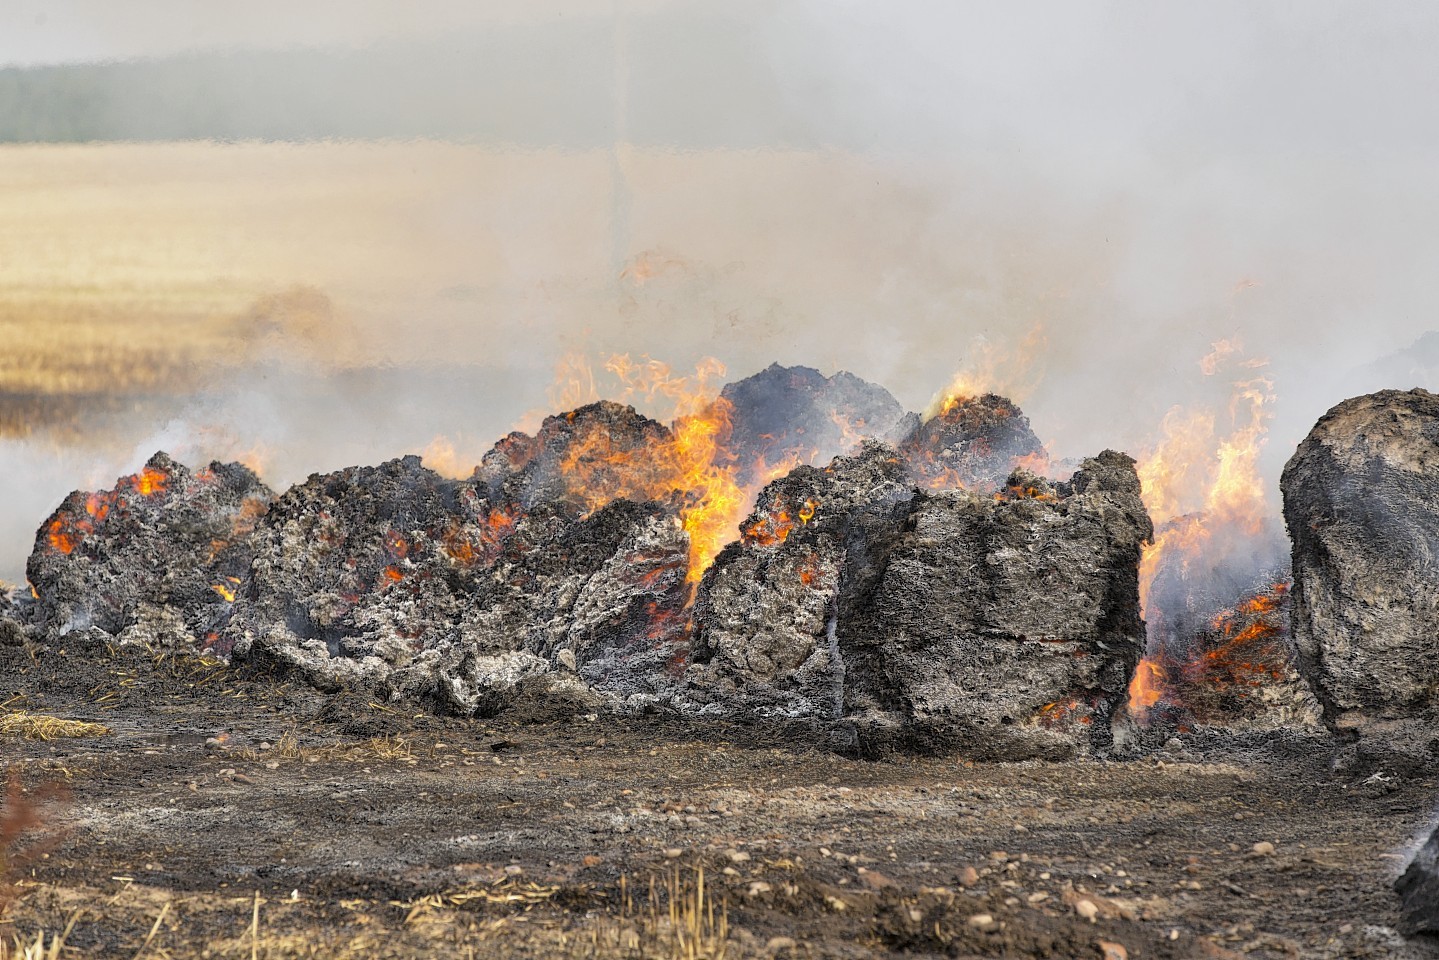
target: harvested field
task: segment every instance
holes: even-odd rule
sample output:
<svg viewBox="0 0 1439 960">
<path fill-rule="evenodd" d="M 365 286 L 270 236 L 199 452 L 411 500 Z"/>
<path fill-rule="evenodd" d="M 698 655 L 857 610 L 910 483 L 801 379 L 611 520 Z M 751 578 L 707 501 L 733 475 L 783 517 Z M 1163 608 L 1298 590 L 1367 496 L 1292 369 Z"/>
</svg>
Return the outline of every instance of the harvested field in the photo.
<svg viewBox="0 0 1439 960">
<path fill-rule="evenodd" d="M 1161 753 L 1131 762 L 976 764 L 954 756 L 845 758 L 810 745 L 796 731 L 520 711 L 501 723 L 415 716 L 360 697 L 255 681 L 213 662 L 124 651 L 108 662 L 73 649 L 38 667 L 20 648 L 0 648 L 0 672 L 30 710 L 107 724 L 113 735 L 93 739 L 6 742 L 6 765 L 28 786 L 63 783 L 70 799 L 44 807 L 46 852 L 18 872 L 2 935 L 8 945 L 69 928 L 64 955 L 151 956 L 719 956 L 847 956 L 1103 957 L 1101 942 L 1122 944 L 1129 957 L 1426 957 L 1439 952 L 1396 938 L 1397 902 L 1390 888 L 1412 839 L 1429 821 L 1436 784 L 1429 779 L 1349 778 L 1328 771 L 1332 745 L 1320 737 L 1217 738 L 1191 734 Z"/>
</svg>

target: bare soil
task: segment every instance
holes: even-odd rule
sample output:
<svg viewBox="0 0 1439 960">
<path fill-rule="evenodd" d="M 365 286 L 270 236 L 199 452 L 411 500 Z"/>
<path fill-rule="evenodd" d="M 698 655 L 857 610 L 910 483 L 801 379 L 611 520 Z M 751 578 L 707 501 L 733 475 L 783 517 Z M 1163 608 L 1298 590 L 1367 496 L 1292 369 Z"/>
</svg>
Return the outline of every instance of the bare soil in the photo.
<svg viewBox="0 0 1439 960">
<path fill-rule="evenodd" d="M 1323 737 L 1188 735 L 1185 746 L 1129 762 L 978 764 L 953 756 L 840 757 L 795 731 L 576 714 L 546 708 L 490 722 L 436 718 L 348 693 L 334 695 L 242 675 L 215 662 L 130 651 L 67 650 L 63 654 L 0 646 L 0 699 L 15 707 L 108 724 L 111 734 L 82 740 L 0 740 L 2 764 L 28 787 L 63 782 L 69 799 L 50 806 L 31 862 L 11 865 L 16 894 L 0 925 L 7 946 L 70 927 L 63 955 L 112 957 L 713 956 L 1186 957 L 1439 957 L 1433 944 L 1399 939 L 1392 882 L 1434 809 L 1435 780 L 1389 775 L 1358 780 L 1329 772 L 1335 746 Z"/>
</svg>

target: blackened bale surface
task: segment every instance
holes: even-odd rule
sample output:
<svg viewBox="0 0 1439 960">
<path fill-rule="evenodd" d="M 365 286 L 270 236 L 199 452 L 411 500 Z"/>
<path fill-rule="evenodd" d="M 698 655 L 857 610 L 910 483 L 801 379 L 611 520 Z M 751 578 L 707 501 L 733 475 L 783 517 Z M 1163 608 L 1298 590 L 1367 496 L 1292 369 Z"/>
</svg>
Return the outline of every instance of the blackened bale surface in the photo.
<svg viewBox="0 0 1439 960">
<path fill-rule="evenodd" d="M 1141 545 L 1152 533 L 1132 459 L 1110 451 L 1086 462 L 1070 483 L 1054 487 L 1034 475 L 1017 471 L 999 492 L 919 495 L 907 483 L 906 466 L 893 449 L 868 443 L 856 457 L 839 458 L 827 469 L 801 468 L 766 488 L 739 544 L 728 547 L 702 582 L 696 609 L 695 663 L 688 676 L 693 696 L 729 709 L 845 723 L 860 745 L 893 741 L 950 744 L 995 757 L 1057 756 L 1108 748 L 1110 717 L 1142 652 L 1144 633 L 1139 614 L 1137 568 Z"/>
<path fill-rule="evenodd" d="M 1110 720 L 1143 651 L 1145 633 L 1139 611 L 1137 570 L 1142 544 L 1153 535 L 1131 458 L 1110 450 L 1085 461 L 1069 483 L 1054 486 L 1018 470 L 999 494 L 943 493 L 918 499 L 898 542 L 891 549 L 881 579 L 860 615 L 844 625 L 839 634 L 853 661 L 865 663 L 864 682 L 851 684 L 851 710 L 860 710 L 870 699 L 880 710 L 902 716 L 917 737 L 996 756 L 1067 755 L 1076 749 L 1102 751 L 1110 747 Z"/>
<path fill-rule="evenodd" d="M 26 572 L 38 598 L 30 610 L 37 629 L 60 636 L 76 629 L 97 628 L 122 640 L 155 644 L 206 644 L 229 618 L 229 599 L 246 573 L 252 557 L 251 534 L 266 513 L 273 494 L 246 466 L 215 463 L 195 472 L 157 452 L 138 474 L 120 479 L 110 491 L 72 492 L 39 530 Z"/>
<path fill-rule="evenodd" d="M 1432 762 L 1433 720 L 1439 717 L 1439 553 L 1439 397 L 1418 388 L 1407 392 L 1385 391 L 1344 401 L 1322 417 L 1285 467 L 1282 479 L 1285 517 L 1293 544 L 1293 633 L 1301 671 L 1314 687 L 1331 723 Z"/>
<path fill-rule="evenodd" d="M 847 668 L 836 630 L 850 607 L 882 568 L 884 550 L 902 528 L 915 493 L 893 448 L 867 442 L 855 456 L 837 458 L 825 469 L 803 466 L 764 488 L 751 515 L 741 526 L 741 540 L 725 549 L 702 579 L 695 606 L 695 665 L 690 672 L 691 697 L 724 710 L 833 721 L 843 716 Z"/>
<path fill-rule="evenodd" d="M 550 696 L 594 705 L 597 698 L 655 697 L 667 690 L 688 648 L 683 611 L 689 542 L 670 504 L 613 497 L 653 486 L 642 472 L 652 461 L 636 456 L 636 474 L 617 470 L 614 451 L 637 452 L 667 442 L 669 430 L 614 404 L 598 404 L 547 421 L 536 437 L 505 440 L 474 479 L 460 482 L 440 477 L 414 457 L 314 477 L 280 496 L 256 537 L 255 562 L 236 599 L 233 619 L 221 640 L 239 661 L 298 675 L 324 688 L 361 685 L 393 698 L 427 701 L 457 713 L 495 713 L 523 695 Z M 505 446 L 525 448 L 524 456 L 510 461 Z"/>
</svg>

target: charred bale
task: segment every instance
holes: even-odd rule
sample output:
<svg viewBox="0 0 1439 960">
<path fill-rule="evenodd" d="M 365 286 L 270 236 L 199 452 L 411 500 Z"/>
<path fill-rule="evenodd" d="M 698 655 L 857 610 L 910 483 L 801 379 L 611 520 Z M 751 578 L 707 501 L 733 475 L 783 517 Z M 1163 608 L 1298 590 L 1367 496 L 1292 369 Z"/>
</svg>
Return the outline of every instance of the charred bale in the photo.
<svg viewBox="0 0 1439 960">
<path fill-rule="evenodd" d="M 853 453 L 863 438 L 893 442 L 912 431 L 918 423 L 886 389 L 842 370 L 828 378 L 813 368 L 773 364 L 765 370 L 725 386 L 718 398 L 731 427 L 725 446 L 740 486 L 751 487 L 764 479 L 762 470 L 784 464 L 824 464 L 838 455 Z"/>
<path fill-rule="evenodd" d="M 802 467 L 766 488 L 739 541 L 725 550 L 702 581 L 695 609 L 695 662 L 687 675 L 690 697 L 712 709 L 832 723 L 851 732 L 851 745 L 862 750 L 889 744 L 961 747 L 977 755 L 998 757 L 1055 756 L 1108 748 L 1108 719 L 1124 694 L 1143 645 L 1137 570 L 1141 545 L 1152 533 L 1131 459 L 1111 451 L 1086 462 L 1070 483 L 1056 487 L 1031 474 L 1016 471 L 999 493 L 916 494 L 898 454 L 880 444 L 866 444 L 856 457 L 838 458 L 825 470 Z"/>
<path fill-rule="evenodd" d="M 1071 755 L 1075 750 L 1102 752 L 1110 747 L 1110 717 L 1125 697 L 1129 679 L 1143 651 L 1144 633 L 1138 601 L 1138 565 L 1142 545 L 1153 535 L 1131 458 L 1108 450 L 1084 463 L 1068 483 L 1053 486 L 1033 475 L 1017 470 L 997 495 L 948 492 L 917 499 L 875 590 L 856 614 L 840 624 L 840 642 L 850 666 L 847 712 L 859 716 L 898 717 L 906 734 L 925 744 L 957 745 L 976 755 L 1004 758 Z"/>
<path fill-rule="evenodd" d="M 918 485 L 930 490 L 955 489 L 988 490 L 1003 483 L 1013 469 L 1020 466 L 1035 469 L 1046 460 L 1045 449 L 1019 407 L 1006 398 L 994 394 L 953 398 L 946 401 L 936 414 L 918 425 L 898 446 Z"/>
<path fill-rule="evenodd" d="M 238 660 L 269 670 L 297 673 L 322 688 L 365 687 L 394 698 L 426 701 L 462 714 L 494 713 L 512 701 L 548 690 L 592 703 L 597 691 L 619 697 L 655 692 L 652 678 L 685 649 L 682 616 L 688 539 L 667 506 L 618 499 L 587 513 L 569 490 L 547 501 L 528 463 L 493 483 L 446 480 L 409 456 L 377 467 L 357 467 L 313 478 L 280 496 L 256 537 L 256 560 L 237 597 L 233 619 L 222 638 Z"/>
<path fill-rule="evenodd" d="M 39 530 L 26 570 L 37 597 L 30 613 L 39 629 L 61 635 L 83 628 L 96 628 L 127 642 L 170 644 L 204 643 L 228 621 L 230 597 L 248 570 L 253 553 L 251 534 L 266 513 L 273 495 L 246 466 L 214 463 L 194 473 L 162 452 L 154 455 L 136 475 L 121 478 L 110 491 L 72 492 Z"/>
<path fill-rule="evenodd" d="M 714 709 L 767 716 L 835 720 L 844 714 L 846 667 L 836 628 L 854 597 L 862 595 L 883 567 L 885 548 L 902 526 L 914 493 L 894 449 L 868 441 L 854 457 L 838 457 L 826 469 L 802 466 L 764 488 L 751 515 L 741 526 L 741 539 L 724 550 L 701 581 L 695 605 L 694 663 L 687 677 L 691 698 Z"/>
<path fill-rule="evenodd" d="M 1149 638 L 1142 687 L 1131 691 L 1130 714 L 1136 725 L 1125 733 L 1131 746 L 1160 745 L 1176 734 L 1201 727 L 1221 727 L 1231 730 L 1322 730 L 1321 712 L 1316 698 L 1297 669 L 1291 630 L 1291 582 L 1287 577 L 1244 590 L 1241 599 L 1222 609 L 1209 608 L 1197 617 L 1191 608 L 1176 618 L 1172 608 L 1157 607 L 1151 587 L 1148 615 Z"/>
<path fill-rule="evenodd" d="M 560 415 L 546 417 L 534 436 L 515 431 L 499 441 L 484 457 L 471 478 L 483 497 L 515 503 L 525 510 L 537 504 L 567 503 L 590 510 L 617 499 L 650 500 L 668 493 L 674 470 L 666 470 L 672 435 L 664 425 L 637 413 L 633 407 L 603 400 Z"/>
<path fill-rule="evenodd" d="M 23 646 L 28 639 L 25 627 L 27 619 L 19 601 L 19 589 L 7 589 L 0 592 L 0 646 Z"/>
<path fill-rule="evenodd" d="M 1346 400 L 1321 418 L 1286 466 L 1281 479 L 1295 581 L 1292 624 L 1300 668 L 1320 698 L 1328 721 L 1341 730 L 1354 731 L 1363 742 L 1428 765 L 1439 756 L 1439 685 L 1434 664 L 1439 657 L 1439 396 L 1418 388 L 1407 392 L 1390 390 Z"/>
</svg>

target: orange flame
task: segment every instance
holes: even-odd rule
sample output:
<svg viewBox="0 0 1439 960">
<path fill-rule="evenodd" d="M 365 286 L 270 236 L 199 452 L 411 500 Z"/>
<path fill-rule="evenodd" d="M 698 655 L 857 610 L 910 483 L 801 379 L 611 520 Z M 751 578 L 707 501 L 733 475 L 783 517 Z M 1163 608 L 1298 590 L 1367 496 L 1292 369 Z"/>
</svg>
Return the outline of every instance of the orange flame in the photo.
<svg viewBox="0 0 1439 960">
<path fill-rule="evenodd" d="M 1138 664 L 1132 681 L 1129 688 L 1129 710 L 1133 713 L 1142 715 L 1167 696 L 1169 682 L 1166 670 L 1157 660 L 1145 656 Z"/>
<path fill-rule="evenodd" d="M 47 529 L 47 538 L 51 547 L 67 555 L 71 554 L 77 544 L 77 538 L 66 528 L 64 520 L 59 517 L 51 521 Z"/>
<path fill-rule="evenodd" d="M 236 597 L 235 587 L 239 585 L 240 579 L 236 577 L 225 577 L 226 583 L 212 585 L 211 589 L 221 597 L 228 603 L 233 603 Z"/>
<path fill-rule="evenodd" d="M 668 438 L 637 449 L 624 448 L 602 428 L 588 429 L 573 439 L 561 468 L 571 493 L 579 497 L 588 511 L 597 509 L 616 499 L 661 500 L 680 497 L 679 518 L 689 537 L 690 553 L 686 581 L 694 585 L 730 538 L 746 510 L 747 497 L 734 478 L 733 467 L 725 463 L 723 445 L 729 436 L 731 407 L 712 387 L 713 379 L 724 374 L 724 366 L 711 358 L 700 362 L 693 377 L 676 376 L 667 365 L 647 357 L 634 361 L 626 354 L 609 357 L 605 368 L 619 380 L 616 402 L 667 403 L 673 417 Z M 571 357 L 565 375 L 594 392 L 594 382 L 587 368 Z"/>
<path fill-rule="evenodd" d="M 1162 422 L 1163 439 L 1138 465 L 1144 502 L 1159 530 L 1143 551 L 1139 573 L 1140 607 L 1152 627 L 1159 612 L 1152 608 L 1153 587 L 1161 569 L 1176 565 L 1181 573 L 1202 561 L 1216 536 L 1258 536 L 1271 515 L 1257 464 L 1272 414 L 1267 410 L 1274 398 L 1272 381 L 1259 374 L 1248 374 L 1232 382 L 1228 413 L 1232 429 L 1222 438 L 1217 432 L 1218 415 L 1214 411 L 1171 409 Z M 1142 713 L 1168 694 L 1164 668 L 1147 657 L 1137 670 L 1130 688 L 1131 710 Z M 1234 339 L 1217 341 L 1199 364 L 1204 375 L 1215 375 L 1230 361 L 1251 372 L 1268 364 L 1262 359 L 1242 360 L 1242 345 Z"/>
<path fill-rule="evenodd" d="M 924 414 L 924 420 L 948 414 L 961 402 L 992 392 L 1001 394 L 1016 402 L 1022 401 L 1030 394 L 1042 375 L 1041 360 L 1048 341 L 1043 324 L 1037 324 L 1013 347 L 993 343 L 982 336 L 973 342 L 967 362 L 954 376 L 946 388 L 935 395 Z"/>
<path fill-rule="evenodd" d="M 171 479 L 169 474 L 159 469 L 146 466 L 141 472 L 129 478 L 130 482 L 141 495 L 150 496 L 167 491 Z"/>
</svg>

